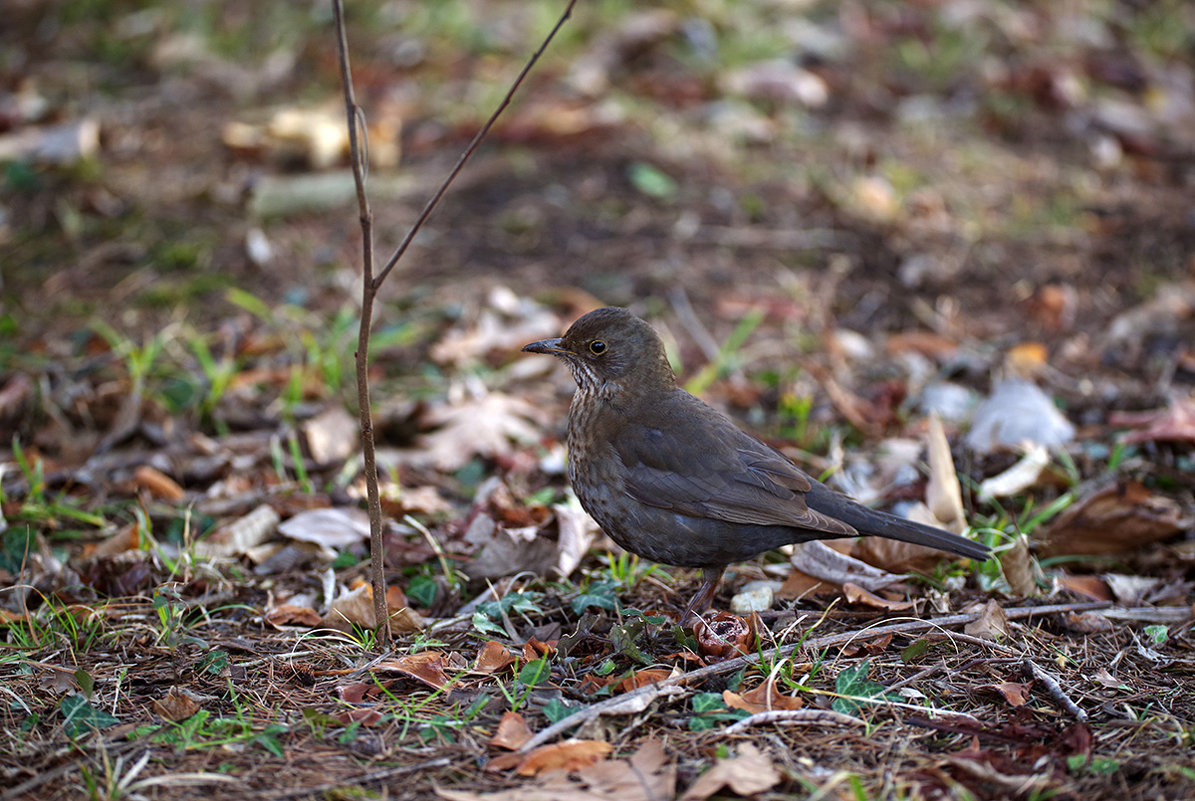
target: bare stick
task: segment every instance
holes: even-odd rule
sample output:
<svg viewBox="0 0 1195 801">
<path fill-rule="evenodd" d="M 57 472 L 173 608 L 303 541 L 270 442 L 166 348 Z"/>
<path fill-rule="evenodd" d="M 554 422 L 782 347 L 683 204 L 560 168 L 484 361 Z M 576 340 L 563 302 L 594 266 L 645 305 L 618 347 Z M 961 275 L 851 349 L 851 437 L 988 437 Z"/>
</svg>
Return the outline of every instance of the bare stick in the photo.
<svg viewBox="0 0 1195 801">
<path fill-rule="evenodd" d="M 377 289 L 373 276 L 373 259 L 372 214 L 366 190 L 367 148 L 362 148 L 359 135 L 364 129 L 361 110 L 356 102 L 351 74 L 342 0 L 333 0 L 337 31 L 338 56 L 345 101 L 352 167 L 356 188 L 362 236 L 363 263 L 361 316 L 357 349 L 355 355 L 359 412 L 371 537 L 371 584 L 378 651 L 386 652 L 390 645 L 390 631 L 386 597 L 380 499 L 377 476 L 375 443 L 369 394 L 368 363 L 369 340 L 372 323 L 372 312 Z"/>
<path fill-rule="evenodd" d="M 376 291 L 405 252 L 448 188 L 490 130 L 497 119 L 510 103 L 515 93 L 555 36 L 571 15 L 577 0 L 569 0 L 568 5 L 552 29 L 525 65 L 498 106 L 461 155 L 456 165 L 435 194 L 428 202 L 422 212 L 395 251 L 379 273 L 373 284 Z"/>
<path fill-rule="evenodd" d="M 1059 680 L 1038 665 L 1030 659 L 1025 659 L 1022 664 L 1023 673 L 1028 678 L 1039 681 L 1043 684 L 1050 698 L 1079 721 L 1087 721 L 1087 714 L 1064 691 Z"/>
<path fill-rule="evenodd" d="M 357 350 L 355 356 L 360 424 L 371 536 L 371 582 L 378 649 L 384 653 L 390 646 L 389 618 L 386 603 L 380 500 L 377 477 L 376 452 L 369 395 L 368 354 L 374 302 L 381 285 L 402 256 L 456 177 L 508 105 L 528 74 L 571 14 L 577 0 L 570 0 L 558 21 L 524 66 L 501 102 L 461 155 L 456 165 L 427 204 L 396 250 L 378 274 L 374 276 L 373 218 L 366 190 L 367 156 L 368 145 L 363 112 L 356 103 L 352 80 L 342 0 L 332 0 L 337 31 L 338 58 L 345 101 L 352 167 L 356 188 L 362 235 L 363 262 L 362 279 L 362 307 Z"/>
</svg>

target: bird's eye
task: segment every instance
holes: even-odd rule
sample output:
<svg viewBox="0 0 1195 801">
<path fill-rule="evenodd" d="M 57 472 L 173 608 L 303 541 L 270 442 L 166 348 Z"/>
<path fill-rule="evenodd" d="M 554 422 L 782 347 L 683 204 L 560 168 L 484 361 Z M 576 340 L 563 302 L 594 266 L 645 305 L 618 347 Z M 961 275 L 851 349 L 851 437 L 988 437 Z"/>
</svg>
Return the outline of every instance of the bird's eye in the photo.
<svg viewBox="0 0 1195 801">
<path fill-rule="evenodd" d="M 607 349 L 607 345 L 605 341 L 601 340 L 595 340 L 589 343 L 589 350 L 595 355 L 602 355 Z"/>
</svg>

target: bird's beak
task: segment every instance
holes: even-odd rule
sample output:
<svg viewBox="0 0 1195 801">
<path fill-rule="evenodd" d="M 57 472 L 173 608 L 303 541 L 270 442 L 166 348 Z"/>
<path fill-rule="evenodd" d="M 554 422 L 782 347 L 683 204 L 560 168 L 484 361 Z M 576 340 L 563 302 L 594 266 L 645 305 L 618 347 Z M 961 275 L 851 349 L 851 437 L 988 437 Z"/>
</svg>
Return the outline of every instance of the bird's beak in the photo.
<svg viewBox="0 0 1195 801">
<path fill-rule="evenodd" d="M 573 352 L 565 348 L 561 347 L 562 338 L 553 338 L 533 342 L 523 346 L 522 351 L 526 352 L 559 355 L 575 355 Z"/>
</svg>

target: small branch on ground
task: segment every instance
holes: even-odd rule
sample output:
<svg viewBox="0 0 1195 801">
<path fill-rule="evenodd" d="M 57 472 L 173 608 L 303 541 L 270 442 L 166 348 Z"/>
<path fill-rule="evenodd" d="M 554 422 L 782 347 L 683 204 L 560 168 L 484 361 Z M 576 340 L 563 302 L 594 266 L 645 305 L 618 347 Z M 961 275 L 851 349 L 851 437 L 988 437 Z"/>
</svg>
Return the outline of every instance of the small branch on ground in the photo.
<svg viewBox="0 0 1195 801">
<path fill-rule="evenodd" d="M 1049 697 L 1059 706 L 1078 720 L 1082 722 L 1087 720 L 1087 714 L 1064 691 L 1059 680 L 1028 658 L 1022 662 L 1022 667 L 1025 677 L 1041 683 L 1045 688 Z"/>
</svg>

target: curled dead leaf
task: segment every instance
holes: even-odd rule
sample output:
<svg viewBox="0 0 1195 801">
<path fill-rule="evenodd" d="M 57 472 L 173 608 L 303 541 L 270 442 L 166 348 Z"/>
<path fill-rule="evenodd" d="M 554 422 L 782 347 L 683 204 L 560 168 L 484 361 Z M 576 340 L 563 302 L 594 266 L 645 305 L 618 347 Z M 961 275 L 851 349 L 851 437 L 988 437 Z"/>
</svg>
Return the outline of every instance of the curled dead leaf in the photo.
<svg viewBox="0 0 1195 801">
<path fill-rule="evenodd" d="M 138 488 L 142 489 L 157 497 L 165 500 L 174 501 L 181 499 L 184 495 L 184 490 L 176 481 L 150 465 L 140 465 L 134 472 L 134 482 Z"/>
<path fill-rule="evenodd" d="M 613 750 L 613 745 L 607 742 L 594 740 L 569 740 L 564 742 L 542 746 L 531 751 L 518 765 L 516 771 L 519 775 L 532 776 L 545 771 L 556 770 L 573 771 L 590 766 L 602 759 Z"/>
<path fill-rule="evenodd" d="M 750 796 L 767 790 L 779 783 L 781 776 L 770 759 L 755 746 L 745 742 L 740 748 L 737 756 L 719 760 L 715 765 L 699 777 L 681 797 L 679 801 L 703 801 L 726 787 L 741 796 Z"/>
<path fill-rule="evenodd" d="M 1031 683 L 1001 682 L 993 684 L 980 686 L 979 688 L 995 692 L 1003 697 L 1010 706 L 1017 707 L 1025 705 L 1029 701 Z"/>
<path fill-rule="evenodd" d="M 1006 637 L 1008 633 L 1008 620 L 1006 614 L 995 600 L 989 600 L 984 606 L 978 618 L 964 627 L 964 632 L 969 635 L 990 640 Z"/>
<path fill-rule="evenodd" d="M 176 722 L 187 719 L 199 711 L 200 705 L 193 699 L 189 693 L 177 687 L 172 686 L 164 698 L 152 700 L 152 705 L 155 713 L 169 721 Z"/>
<path fill-rule="evenodd" d="M 444 689 L 452 683 L 445 672 L 444 654 L 437 651 L 423 651 L 413 654 L 405 655 L 378 663 L 373 668 L 378 671 L 391 670 L 397 671 L 421 682 L 434 689 Z"/>
<path fill-rule="evenodd" d="M 744 710 L 751 714 L 774 710 L 794 710 L 799 709 L 805 704 L 800 698 L 783 694 L 776 689 L 774 679 L 770 676 L 764 683 L 753 689 L 740 694 L 727 690 L 723 691 L 723 700 L 729 707 Z"/>
<path fill-rule="evenodd" d="M 1042 536 L 1040 551 L 1043 556 L 1074 555 L 1102 555 L 1131 552 L 1145 545 L 1165 539 L 1191 525 L 1191 521 L 1183 519 L 1180 505 L 1173 499 L 1154 493 L 1139 482 L 1129 481 L 1105 488 L 1084 498 L 1069 508 L 1052 523 Z"/>
<path fill-rule="evenodd" d="M 499 723 L 498 729 L 489 741 L 489 745 L 513 751 L 518 749 L 534 735 L 523 716 L 513 711 L 505 711 Z"/>
<path fill-rule="evenodd" d="M 504 646 L 496 641 L 490 640 L 483 644 L 479 650 L 473 671 L 480 673 L 491 674 L 498 672 L 515 663 L 516 659 Z"/>
<path fill-rule="evenodd" d="M 914 604 L 910 601 L 895 601 L 886 599 L 852 583 L 848 582 L 843 585 L 843 594 L 848 603 L 855 605 L 862 605 L 886 611 L 904 611 L 912 608 Z"/>
</svg>

